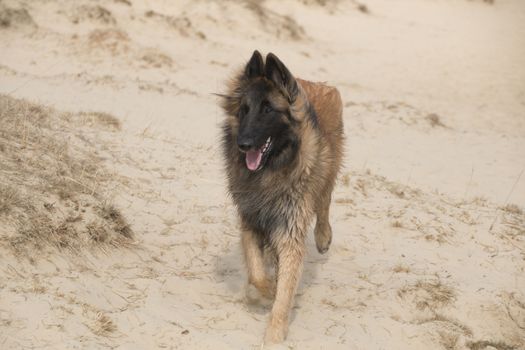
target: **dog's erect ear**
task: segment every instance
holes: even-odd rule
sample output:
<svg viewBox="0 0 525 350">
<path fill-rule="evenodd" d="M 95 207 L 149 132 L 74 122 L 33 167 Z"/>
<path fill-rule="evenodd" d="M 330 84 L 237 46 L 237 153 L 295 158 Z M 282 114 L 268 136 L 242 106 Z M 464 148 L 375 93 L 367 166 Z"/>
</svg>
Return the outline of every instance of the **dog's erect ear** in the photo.
<svg viewBox="0 0 525 350">
<path fill-rule="evenodd" d="M 245 76 L 248 78 L 260 77 L 264 75 L 264 65 L 263 58 L 259 51 L 255 50 L 245 69 Z"/>
<path fill-rule="evenodd" d="M 273 53 L 269 53 L 266 58 L 265 74 L 266 78 L 274 82 L 278 86 L 282 88 L 287 92 L 290 102 L 294 102 L 298 93 L 298 89 L 297 82 L 290 72 L 280 60 Z"/>
</svg>

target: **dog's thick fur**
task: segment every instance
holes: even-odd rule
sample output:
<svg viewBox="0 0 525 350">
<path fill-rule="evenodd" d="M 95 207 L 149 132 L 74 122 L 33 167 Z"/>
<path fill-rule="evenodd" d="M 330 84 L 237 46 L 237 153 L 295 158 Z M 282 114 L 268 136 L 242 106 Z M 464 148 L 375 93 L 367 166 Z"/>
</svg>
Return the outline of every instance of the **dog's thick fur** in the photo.
<svg viewBox="0 0 525 350">
<path fill-rule="evenodd" d="M 227 116 L 223 129 L 223 150 L 230 193 L 240 215 L 242 231 L 242 245 L 247 266 L 249 281 L 266 297 L 275 298 L 265 337 L 267 343 L 281 342 L 287 336 L 288 318 L 302 270 L 307 230 L 315 214 L 317 218 L 314 234 L 317 248 L 321 254 L 327 251 L 332 239 L 332 231 L 328 220 L 331 195 L 341 163 L 344 143 L 341 98 L 337 89 L 323 84 L 296 79 L 275 55 L 268 53 L 265 63 L 260 52 L 256 51 L 242 72 L 235 76 L 222 100 L 222 106 Z M 263 256 L 268 253 L 272 255 L 276 264 L 276 281 L 266 273 Z M 262 154 L 256 170 L 247 168 L 249 151 L 253 154 Z"/>
</svg>

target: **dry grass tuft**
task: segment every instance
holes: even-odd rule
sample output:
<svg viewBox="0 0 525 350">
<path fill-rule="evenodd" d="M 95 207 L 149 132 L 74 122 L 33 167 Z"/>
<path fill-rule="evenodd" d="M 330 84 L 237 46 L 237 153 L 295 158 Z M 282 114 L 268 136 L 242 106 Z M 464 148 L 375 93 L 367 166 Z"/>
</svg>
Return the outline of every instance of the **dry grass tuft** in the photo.
<svg viewBox="0 0 525 350">
<path fill-rule="evenodd" d="M 391 225 L 392 227 L 397 228 L 402 228 L 404 227 L 403 223 L 397 220 L 391 223 Z"/>
<path fill-rule="evenodd" d="M 439 334 L 440 340 L 441 345 L 447 350 L 453 350 L 457 349 L 458 342 L 459 338 L 459 334 L 455 333 L 441 331 L 437 334 Z"/>
<path fill-rule="evenodd" d="M 16 207 L 20 206 L 22 203 L 22 199 L 19 192 L 13 187 L 9 187 L 4 184 L 0 184 L 0 214 L 6 214 L 12 211 Z"/>
<path fill-rule="evenodd" d="M 523 211 L 518 205 L 514 204 L 508 204 L 500 208 L 502 210 L 506 212 L 511 214 L 522 215 L 523 213 Z"/>
<path fill-rule="evenodd" d="M 80 22 L 87 21 L 93 21 L 99 23 L 99 24 L 112 25 L 116 24 L 116 20 L 110 11 L 103 7 L 98 5 L 83 5 L 78 7 L 73 15 L 69 16 L 71 21 L 76 24 Z"/>
<path fill-rule="evenodd" d="M 0 29 L 3 28 L 18 27 L 16 28 L 25 27 L 35 28 L 36 24 L 31 16 L 27 10 L 23 8 L 14 8 L 8 7 L 1 3 L 0 4 Z"/>
<path fill-rule="evenodd" d="M 98 125 L 116 130 L 121 130 L 121 123 L 119 119 L 112 115 L 104 112 L 81 112 L 76 115 L 80 117 L 82 122 L 90 126 L 94 126 Z"/>
<path fill-rule="evenodd" d="M 96 29 L 90 32 L 88 36 L 88 45 L 89 49 L 94 50 L 101 50 L 109 52 L 110 54 L 114 56 L 127 53 L 129 50 L 129 46 L 128 44 L 130 40 L 127 33 L 117 29 L 110 29 Z"/>
<path fill-rule="evenodd" d="M 342 198 L 337 198 L 335 199 L 335 203 L 340 204 L 354 205 L 355 203 L 353 199 L 346 197 Z"/>
<path fill-rule="evenodd" d="M 369 14 L 370 12 L 369 8 L 364 4 L 358 4 L 357 7 L 358 11 L 359 11 L 365 14 Z"/>
<path fill-rule="evenodd" d="M 456 293 L 451 287 L 444 285 L 441 281 L 437 280 L 426 281 L 419 280 L 415 284 L 401 288 L 398 292 L 398 296 L 404 299 L 410 299 L 417 309 L 422 310 L 428 309 L 433 311 L 451 304 L 456 300 Z"/>
<path fill-rule="evenodd" d="M 341 178 L 341 181 L 344 186 L 348 187 L 350 185 L 350 181 L 351 177 L 349 173 L 344 174 Z"/>
<path fill-rule="evenodd" d="M 144 63 L 146 68 L 168 68 L 173 66 L 173 59 L 169 56 L 161 52 L 159 52 L 154 50 L 150 50 L 143 54 L 140 58 Z"/>
<path fill-rule="evenodd" d="M 111 224 L 112 230 L 127 238 L 132 238 L 132 231 L 129 225 L 126 220 L 122 215 L 120 211 L 111 205 L 104 205 L 99 208 L 99 212 L 102 218 L 107 222 Z"/>
<path fill-rule="evenodd" d="M 467 342 L 466 345 L 469 349 L 474 350 L 481 350 L 494 348 L 498 350 L 513 350 L 518 349 L 518 347 L 513 345 L 510 345 L 500 341 L 488 341 L 484 340 L 484 341 Z"/>
<path fill-rule="evenodd" d="M 0 94 L 0 141 L 4 148 L 0 155 L 0 174 L 2 181 L 0 188 L 0 242 L 6 242 L 17 255 L 28 257 L 35 256 L 34 252 L 49 249 L 79 253 L 86 248 L 103 244 L 121 246 L 129 241 L 132 236 L 131 228 L 118 210 L 105 204 L 97 190 L 104 183 L 111 180 L 111 175 L 88 148 L 90 144 L 72 132 L 70 115 Z M 94 233 L 93 222 L 104 228 L 104 232 Z"/>
<path fill-rule="evenodd" d="M 429 123 L 431 127 L 441 127 L 446 128 L 446 125 L 441 122 L 441 117 L 438 115 L 434 113 L 430 113 L 432 114 L 428 114 L 425 118 Z"/>
<path fill-rule="evenodd" d="M 181 15 L 176 17 L 167 15 L 151 10 L 145 12 L 145 17 L 155 19 L 163 22 L 173 29 L 177 31 L 181 35 L 185 37 L 193 37 L 198 38 L 203 40 L 206 39 L 206 35 L 201 31 L 200 31 L 198 26 L 195 26 L 190 18 L 184 15 Z"/>
<path fill-rule="evenodd" d="M 291 17 L 274 11 L 265 6 L 263 1 L 253 0 L 244 0 L 240 2 L 252 13 L 253 13 L 265 31 L 273 33 L 277 38 L 282 39 L 303 40 L 306 36 L 304 28 Z"/>
<path fill-rule="evenodd" d="M 405 193 L 404 186 L 395 183 L 391 183 L 387 185 L 387 190 L 394 195 L 399 198 L 405 198 L 406 194 Z"/>
<path fill-rule="evenodd" d="M 132 4 L 130 0 L 114 0 L 114 2 L 122 4 L 129 6 L 133 5 Z"/>
<path fill-rule="evenodd" d="M 397 265 L 393 267 L 392 271 L 396 273 L 409 273 L 411 268 L 403 264 L 397 264 Z"/>
<path fill-rule="evenodd" d="M 116 331 L 117 327 L 110 318 L 102 313 L 98 313 L 96 320 L 94 322 L 90 327 L 91 331 L 95 334 L 99 336 L 103 336 L 106 337 L 110 335 Z"/>
<path fill-rule="evenodd" d="M 446 324 L 450 328 L 456 332 L 458 331 L 467 336 L 471 337 L 473 334 L 472 330 L 467 326 L 456 320 L 450 317 L 445 316 L 441 314 L 436 313 L 433 317 L 423 319 L 417 322 L 417 324 L 434 323 L 439 323 Z"/>
</svg>

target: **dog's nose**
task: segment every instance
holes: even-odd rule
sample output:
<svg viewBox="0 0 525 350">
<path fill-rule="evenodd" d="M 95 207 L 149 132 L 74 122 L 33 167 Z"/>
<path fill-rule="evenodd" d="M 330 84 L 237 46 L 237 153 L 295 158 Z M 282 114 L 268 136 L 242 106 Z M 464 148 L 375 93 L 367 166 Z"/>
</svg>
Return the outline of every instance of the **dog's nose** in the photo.
<svg viewBox="0 0 525 350">
<path fill-rule="evenodd" d="M 241 137 L 237 139 L 237 143 L 240 150 L 245 152 L 249 150 L 254 146 L 254 142 L 253 139 L 249 138 L 243 138 Z"/>
</svg>

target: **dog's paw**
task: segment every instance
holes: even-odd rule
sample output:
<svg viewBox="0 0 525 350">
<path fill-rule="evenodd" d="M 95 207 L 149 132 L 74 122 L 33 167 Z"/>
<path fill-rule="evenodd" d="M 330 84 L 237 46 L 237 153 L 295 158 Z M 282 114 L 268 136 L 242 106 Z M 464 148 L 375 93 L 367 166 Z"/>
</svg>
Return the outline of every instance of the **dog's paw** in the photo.
<svg viewBox="0 0 525 350">
<path fill-rule="evenodd" d="M 267 279 L 262 283 L 256 284 L 255 286 L 259 291 L 262 295 L 264 297 L 268 299 L 272 300 L 275 298 L 276 290 L 276 284 L 274 280 Z"/>
<path fill-rule="evenodd" d="M 263 280 L 257 281 L 251 281 L 250 284 L 254 286 L 262 297 L 272 300 L 275 298 L 276 288 L 276 281 L 268 278 Z"/>
<path fill-rule="evenodd" d="M 266 330 L 264 341 L 264 345 L 277 344 L 281 343 L 285 340 L 287 333 L 287 327 L 281 324 L 276 325 L 272 325 L 272 323 L 270 323 L 270 324 Z"/>
<path fill-rule="evenodd" d="M 329 225 L 323 229 L 316 227 L 314 234 L 315 238 L 316 246 L 319 253 L 322 254 L 326 253 L 328 251 L 332 241 L 332 231 L 330 226 Z"/>
<path fill-rule="evenodd" d="M 248 304 L 256 305 L 260 305 L 270 307 L 273 302 L 273 298 L 268 297 L 252 284 L 248 284 L 246 287 L 246 300 Z"/>
</svg>

